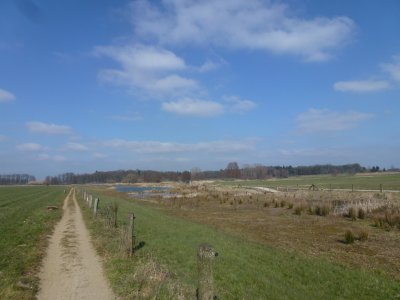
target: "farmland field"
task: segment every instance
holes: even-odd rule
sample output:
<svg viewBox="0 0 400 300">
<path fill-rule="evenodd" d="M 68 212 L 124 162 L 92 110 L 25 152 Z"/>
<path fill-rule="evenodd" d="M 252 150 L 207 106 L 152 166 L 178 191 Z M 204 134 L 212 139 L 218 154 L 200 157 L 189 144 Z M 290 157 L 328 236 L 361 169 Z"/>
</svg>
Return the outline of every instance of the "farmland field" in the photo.
<svg viewBox="0 0 400 300">
<path fill-rule="evenodd" d="M 118 206 L 120 227 L 116 229 L 105 228 L 102 218 L 94 220 L 82 200 L 82 205 L 98 251 L 105 259 L 106 272 L 116 293 L 124 299 L 135 297 L 155 298 L 166 298 L 181 295 L 186 299 L 195 297 L 197 282 L 196 247 L 205 242 L 213 245 L 220 255 L 215 261 L 214 276 L 217 296 L 222 299 L 394 299 L 400 296 L 399 251 L 399 232 L 397 228 L 386 230 L 372 226 L 372 219 L 351 220 L 338 215 L 321 216 L 304 212 L 299 216 L 294 214 L 294 206 L 288 207 L 289 200 L 295 203 L 303 201 L 301 197 L 321 199 L 326 196 L 322 191 L 307 195 L 291 194 L 244 194 L 240 196 L 221 191 L 215 186 L 182 186 L 182 197 L 137 200 L 129 198 L 126 194 L 99 188 L 90 190 L 94 195 L 100 197 L 100 211 L 112 202 Z M 120 234 L 129 212 L 135 212 L 135 233 L 139 247 L 133 259 L 125 259 L 120 250 Z M 365 230 L 370 235 L 367 241 L 357 241 L 353 244 L 346 244 L 344 237 L 345 229 L 351 229 L 357 234 Z M 347 194 L 336 194 L 337 197 L 349 198 Z M 378 202 L 387 196 L 377 195 Z M 239 198 L 236 205 L 233 200 Z M 395 198 L 389 201 L 399 201 Z"/>
<path fill-rule="evenodd" d="M 22 187 L 0 187 L 0 194 L 0 299 L 33 299 L 37 289 L 38 283 L 37 272 L 47 244 L 46 234 L 49 234 L 54 224 L 61 216 L 61 210 L 48 211 L 46 206 L 61 206 L 65 196 L 63 191 L 66 187 Z"/>
<path fill-rule="evenodd" d="M 352 189 L 352 184 L 355 190 L 380 190 L 380 184 L 382 184 L 384 190 L 395 190 L 400 191 L 400 173 L 392 173 L 364 174 L 362 173 L 354 175 L 340 175 L 334 176 L 330 175 L 308 176 L 302 176 L 290 177 L 286 179 L 253 180 L 235 180 L 219 181 L 217 182 L 223 185 L 238 186 L 251 186 L 276 188 L 277 187 L 287 187 L 307 189 L 313 184 L 322 189 Z"/>
</svg>

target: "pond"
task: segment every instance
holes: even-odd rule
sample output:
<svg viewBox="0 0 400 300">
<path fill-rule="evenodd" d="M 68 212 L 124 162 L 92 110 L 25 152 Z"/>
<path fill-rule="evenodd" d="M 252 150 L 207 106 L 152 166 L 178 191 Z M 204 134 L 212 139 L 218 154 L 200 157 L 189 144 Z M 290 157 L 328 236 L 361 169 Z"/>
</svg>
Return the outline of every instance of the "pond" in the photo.
<svg viewBox="0 0 400 300">
<path fill-rule="evenodd" d="M 129 186 L 119 185 L 114 188 L 119 192 L 132 193 L 132 192 L 137 193 L 151 193 L 152 191 L 161 192 L 167 192 L 170 188 L 170 187 L 150 186 Z"/>
</svg>

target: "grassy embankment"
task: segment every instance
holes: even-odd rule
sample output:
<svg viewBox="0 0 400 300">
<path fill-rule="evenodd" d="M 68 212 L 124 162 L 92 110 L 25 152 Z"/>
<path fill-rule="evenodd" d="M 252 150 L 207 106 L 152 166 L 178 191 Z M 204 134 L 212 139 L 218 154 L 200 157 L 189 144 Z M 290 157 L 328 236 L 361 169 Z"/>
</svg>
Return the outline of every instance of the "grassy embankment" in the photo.
<svg viewBox="0 0 400 300">
<path fill-rule="evenodd" d="M 308 188 L 313 184 L 322 189 L 351 189 L 353 184 L 355 190 L 380 190 L 380 184 L 382 184 L 384 190 L 400 190 L 400 173 L 390 173 L 364 174 L 360 173 L 355 175 L 340 175 L 334 176 L 330 175 L 308 176 L 300 176 L 290 177 L 286 179 L 251 180 L 235 181 L 231 180 L 225 181 L 218 181 L 218 183 L 223 185 L 246 186 L 253 187 L 253 186 L 274 188 L 279 187 Z"/>
<path fill-rule="evenodd" d="M 400 296 L 400 283 L 381 273 L 351 268 L 319 258 L 301 255 L 294 252 L 284 251 L 216 230 L 208 226 L 181 219 L 167 214 L 162 210 L 156 209 L 119 196 L 107 196 L 98 190 L 97 194 L 101 197 L 100 208 L 111 202 L 119 204 L 119 217 L 122 223 L 126 220 L 128 212 L 134 211 L 136 228 L 137 241 L 144 245 L 132 259 L 125 259 L 118 249 L 119 240 L 118 231 L 105 229 L 101 220 L 93 222 L 88 211 L 84 209 L 98 251 L 105 259 L 106 272 L 116 293 L 124 298 L 139 297 L 175 298 L 178 293 L 188 298 L 194 298 L 197 281 L 196 248 L 200 243 L 208 242 L 221 254 L 216 260 L 214 274 L 217 295 L 221 299 L 353 299 L 392 299 Z"/>
<path fill-rule="evenodd" d="M 49 234 L 55 223 L 61 216 L 63 210 L 47 211 L 47 205 L 62 206 L 62 202 L 65 197 L 63 191 L 66 187 L 0 187 L 0 299 L 34 299 L 38 286 L 38 282 L 37 273 L 44 254 L 47 243 L 46 235 Z"/>
</svg>

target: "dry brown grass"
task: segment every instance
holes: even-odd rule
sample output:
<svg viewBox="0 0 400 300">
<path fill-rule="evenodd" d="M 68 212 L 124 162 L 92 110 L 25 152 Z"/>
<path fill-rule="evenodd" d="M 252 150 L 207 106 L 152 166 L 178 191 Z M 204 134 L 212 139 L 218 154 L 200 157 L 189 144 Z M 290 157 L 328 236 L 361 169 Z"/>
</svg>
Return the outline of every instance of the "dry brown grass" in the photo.
<svg viewBox="0 0 400 300">
<path fill-rule="evenodd" d="M 158 206 L 163 207 L 174 215 L 210 225 L 223 231 L 245 238 L 289 251 L 299 252 L 306 255 L 323 257 L 347 265 L 382 271 L 390 274 L 400 279 L 400 229 L 400 195 L 396 194 L 363 193 L 357 192 L 304 191 L 279 193 L 275 194 L 236 188 L 229 188 L 210 187 L 209 190 L 203 186 L 194 197 L 182 199 L 180 207 L 175 206 L 171 198 L 164 198 L 157 202 Z M 349 230 L 356 233 L 357 241 L 368 241 L 362 243 L 358 242 L 349 247 L 343 243 L 343 233 Z M 358 222 L 350 222 L 349 218 L 341 217 L 348 214 L 352 207 Z M 175 193 L 182 192 L 186 187 L 180 187 Z M 150 202 L 146 200 L 142 201 L 154 206 L 154 201 Z M 286 209 L 293 206 L 293 210 Z"/>
</svg>

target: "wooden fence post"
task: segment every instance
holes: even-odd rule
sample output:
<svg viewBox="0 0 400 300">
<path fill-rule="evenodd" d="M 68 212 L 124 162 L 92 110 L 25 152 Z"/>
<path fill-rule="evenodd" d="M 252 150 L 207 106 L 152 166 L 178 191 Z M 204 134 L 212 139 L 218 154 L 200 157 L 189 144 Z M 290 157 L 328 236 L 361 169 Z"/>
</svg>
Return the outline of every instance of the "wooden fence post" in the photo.
<svg viewBox="0 0 400 300">
<path fill-rule="evenodd" d="M 211 300 L 215 298 L 214 292 L 213 273 L 213 264 L 214 258 L 219 254 L 209 245 L 205 244 L 201 244 L 198 248 L 197 259 L 198 257 L 198 267 L 199 279 L 197 293 L 197 300 Z"/>
<path fill-rule="evenodd" d="M 99 198 L 95 198 L 93 210 L 93 215 L 95 219 L 97 216 L 98 207 L 99 203 Z"/>
<path fill-rule="evenodd" d="M 134 254 L 135 246 L 135 238 L 136 238 L 134 234 L 134 220 L 135 218 L 134 213 L 129 213 L 128 216 L 128 227 L 127 238 L 128 252 L 128 256 L 130 257 Z"/>
<path fill-rule="evenodd" d="M 352 184 L 352 192 L 354 192 L 354 184 Z"/>
<path fill-rule="evenodd" d="M 384 185 L 380 184 L 380 191 L 382 194 L 383 190 L 383 186 Z"/>
</svg>

